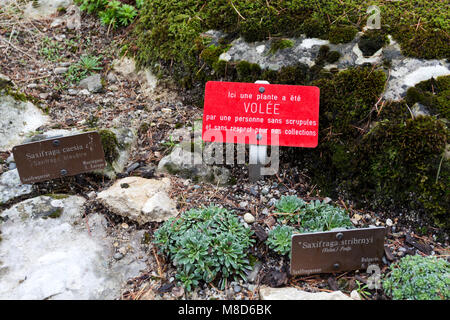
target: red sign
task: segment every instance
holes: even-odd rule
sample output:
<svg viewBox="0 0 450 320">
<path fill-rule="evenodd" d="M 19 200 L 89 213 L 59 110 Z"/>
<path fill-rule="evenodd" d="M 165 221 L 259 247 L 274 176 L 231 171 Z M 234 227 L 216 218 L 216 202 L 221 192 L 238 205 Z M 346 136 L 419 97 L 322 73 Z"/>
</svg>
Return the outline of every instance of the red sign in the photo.
<svg viewBox="0 0 450 320">
<path fill-rule="evenodd" d="M 315 148 L 318 143 L 319 109 L 319 101 L 320 91 L 318 87 L 306 86 L 280 85 L 246 83 L 220 82 L 210 81 L 206 85 L 202 137 L 204 141 L 215 142 L 238 143 L 268 145 L 273 145 Z"/>
</svg>

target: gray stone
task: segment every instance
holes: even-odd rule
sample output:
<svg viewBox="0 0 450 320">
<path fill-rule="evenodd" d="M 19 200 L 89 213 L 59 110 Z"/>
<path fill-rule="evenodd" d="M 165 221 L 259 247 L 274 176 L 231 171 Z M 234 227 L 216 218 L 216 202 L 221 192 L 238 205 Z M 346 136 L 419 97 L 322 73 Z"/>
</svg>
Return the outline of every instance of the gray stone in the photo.
<svg viewBox="0 0 450 320">
<path fill-rule="evenodd" d="M 273 288 L 262 286 L 259 291 L 261 300 L 354 300 L 340 291 L 328 292 L 324 292 L 312 293 L 289 287 L 283 288 Z"/>
<path fill-rule="evenodd" d="M 66 73 L 68 70 L 68 68 L 66 67 L 58 67 L 54 69 L 54 73 L 59 75 L 62 74 Z"/>
<path fill-rule="evenodd" d="M 255 218 L 252 214 L 248 213 L 246 213 L 243 218 L 244 218 L 244 221 L 249 224 L 251 224 L 255 222 Z"/>
<path fill-rule="evenodd" d="M 0 90 L 6 87 L 7 86 L 12 85 L 12 83 L 9 77 L 6 76 L 0 73 Z"/>
<path fill-rule="evenodd" d="M 30 1 L 26 6 L 24 12 L 25 17 L 33 19 L 44 19 L 52 16 L 57 13 L 58 8 L 66 8 L 73 4 L 73 0 L 36 0 L 34 1 Z"/>
<path fill-rule="evenodd" d="M 117 299 L 128 279 L 139 275 L 147 266 L 135 256 L 109 263 L 113 256 L 112 240 L 107 232 L 107 221 L 101 214 L 92 213 L 84 219 L 84 197 L 72 196 L 56 201 L 50 197 L 43 196 L 24 201 L 0 213 L 1 218 L 9 217 L 0 225 L 2 237 L 0 244 L 0 299 L 29 299 L 34 300 L 57 299 L 84 299 L 88 300 L 105 299 Z"/>
<path fill-rule="evenodd" d="M 257 279 L 258 274 L 261 269 L 262 265 L 262 263 L 258 261 L 259 262 L 256 262 L 253 268 L 249 273 L 247 276 L 247 281 L 254 284 Z"/>
<path fill-rule="evenodd" d="M 125 57 L 121 59 L 113 61 L 113 69 L 116 73 L 120 74 L 125 77 L 132 80 L 136 80 L 140 83 L 142 92 L 146 96 L 150 96 L 156 88 L 158 82 L 156 76 L 148 69 L 144 69 L 137 72 L 135 60 Z"/>
<path fill-rule="evenodd" d="M 15 198 L 26 195 L 32 193 L 32 185 L 24 185 L 21 183 L 17 169 L 16 169 L 5 172 L 0 175 L 0 204 L 5 203 Z"/>
<path fill-rule="evenodd" d="M 128 177 L 117 181 L 109 188 L 99 193 L 96 199 L 115 214 L 126 217 L 141 224 L 152 222 L 161 222 L 177 215 L 176 203 L 167 195 L 171 188 L 170 179 L 166 178 L 161 180 L 151 179 L 146 179 L 138 177 Z"/>
<path fill-rule="evenodd" d="M 12 147 L 19 144 L 24 141 L 26 135 L 47 123 L 49 119 L 42 111 L 30 102 L 17 101 L 12 96 L 2 95 L 0 91 L 0 151 L 4 151 L 12 149 Z"/>
<path fill-rule="evenodd" d="M 421 116 L 430 116 L 430 113 L 426 107 L 426 106 L 423 105 L 419 103 L 415 103 L 411 108 L 411 111 L 413 115 L 415 118 Z"/>
<path fill-rule="evenodd" d="M 101 92 L 103 88 L 101 76 L 100 74 L 94 74 L 80 81 L 79 86 L 81 89 L 85 89 L 89 90 L 89 92 L 93 93 L 97 93 Z"/>
<path fill-rule="evenodd" d="M 229 181 L 230 174 L 229 170 L 223 167 L 211 166 L 203 162 L 203 158 L 201 152 L 191 152 L 180 146 L 176 146 L 169 155 L 165 157 L 158 163 L 158 172 L 166 172 L 172 174 L 177 174 L 185 178 L 197 179 L 216 184 L 225 184 Z"/>
</svg>

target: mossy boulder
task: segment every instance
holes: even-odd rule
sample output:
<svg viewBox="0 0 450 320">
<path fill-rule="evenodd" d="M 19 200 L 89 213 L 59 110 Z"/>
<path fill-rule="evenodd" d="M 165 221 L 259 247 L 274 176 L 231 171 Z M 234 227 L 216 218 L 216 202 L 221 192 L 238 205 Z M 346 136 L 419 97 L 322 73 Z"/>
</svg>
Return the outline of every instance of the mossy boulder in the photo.
<svg viewBox="0 0 450 320">
<path fill-rule="evenodd" d="M 286 148 L 282 155 L 288 161 L 298 162 L 312 171 L 311 175 L 322 191 L 331 194 L 342 193 L 373 209 L 392 208 L 417 214 L 426 222 L 446 228 L 450 228 L 450 196 L 450 161 L 445 155 L 450 135 L 447 124 L 447 119 L 440 113 L 430 116 L 412 116 L 406 101 L 388 102 L 383 105 L 376 105 L 383 90 L 386 77 L 382 71 L 363 67 L 343 71 L 330 78 L 317 80 L 313 83 L 321 88 L 321 101 L 319 147 L 299 153 L 294 148 Z M 445 77 L 437 79 L 440 87 L 428 81 L 418 84 L 414 89 L 425 92 L 433 86 L 437 95 L 448 90 L 448 83 Z"/>
</svg>

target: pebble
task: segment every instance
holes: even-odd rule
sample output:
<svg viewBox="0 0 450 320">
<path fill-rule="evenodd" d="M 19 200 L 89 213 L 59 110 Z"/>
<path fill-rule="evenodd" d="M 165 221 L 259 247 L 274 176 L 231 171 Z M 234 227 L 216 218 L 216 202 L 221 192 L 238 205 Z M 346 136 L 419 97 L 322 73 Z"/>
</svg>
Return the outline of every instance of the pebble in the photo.
<svg viewBox="0 0 450 320">
<path fill-rule="evenodd" d="M 390 227 L 394 226 L 393 225 L 393 221 L 391 219 L 387 219 L 386 221 L 386 225 Z"/>
<path fill-rule="evenodd" d="M 261 192 L 263 195 L 267 195 L 269 192 L 270 191 L 268 187 L 264 187 L 261 191 Z"/>
<path fill-rule="evenodd" d="M 8 166 L 9 170 L 13 170 L 16 169 L 16 164 L 14 162 L 10 162 Z"/>
<path fill-rule="evenodd" d="M 246 208 L 248 206 L 248 202 L 247 201 L 243 201 L 239 203 L 239 206 L 242 208 Z"/>
<path fill-rule="evenodd" d="M 118 252 L 116 253 L 115 253 L 113 257 L 114 257 L 115 260 L 119 260 L 123 258 L 123 254 L 119 252 Z"/>
<path fill-rule="evenodd" d="M 253 224 L 251 223 L 255 222 L 255 218 L 252 214 L 248 213 L 247 212 L 244 216 L 244 221 L 249 224 Z"/>
<path fill-rule="evenodd" d="M 323 203 L 327 204 L 331 202 L 333 200 L 331 198 L 327 197 L 323 199 Z"/>
<path fill-rule="evenodd" d="M 129 225 L 125 223 L 122 223 L 121 226 L 123 229 L 128 229 L 129 227 Z"/>
<path fill-rule="evenodd" d="M 74 89 L 68 89 L 68 94 L 72 96 L 79 94 L 78 93 L 78 91 Z"/>
<path fill-rule="evenodd" d="M 125 255 L 127 253 L 127 249 L 124 247 L 122 247 L 118 250 L 120 254 Z"/>
<path fill-rule="evenodd" d="M 68 70 L 68 68 L 64 67 L 58 67 L 54 69 L 54 73 L 57 74 L 63 74 L 67 72 Z"/>
<path fill-rule="evenodd" d="M 241 287 L 239 285 L 235 285 L 234 288 L 233 287 L 235 293 L 239 293 L 241 291 Z"/>
</svg>

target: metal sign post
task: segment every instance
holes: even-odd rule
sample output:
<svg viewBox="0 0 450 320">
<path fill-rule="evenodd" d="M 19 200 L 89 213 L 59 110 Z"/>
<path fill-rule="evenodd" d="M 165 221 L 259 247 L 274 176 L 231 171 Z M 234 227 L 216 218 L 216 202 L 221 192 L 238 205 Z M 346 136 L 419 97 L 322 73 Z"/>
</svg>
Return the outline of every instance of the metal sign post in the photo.
<svg viewBox="0 0 450 320">
<path fill-rule="evenodd" d="M 249 147 L 249 179 L 251 183 L 255 183 L 262 178 L 261 172 L 261 168 L 267 163 L 267 145 L 258 145 L 251 144 Z M 267 81 L 263 80 L 259 80 L 254 83 L 259 84 L 271 84 Z M 265 89 L 262 85 L 259 89 L 259 93 L 264 93 Z M 262 138 L 262 134 L 257 134 L 257 139 L 259 142 Z"/>
</svg>

